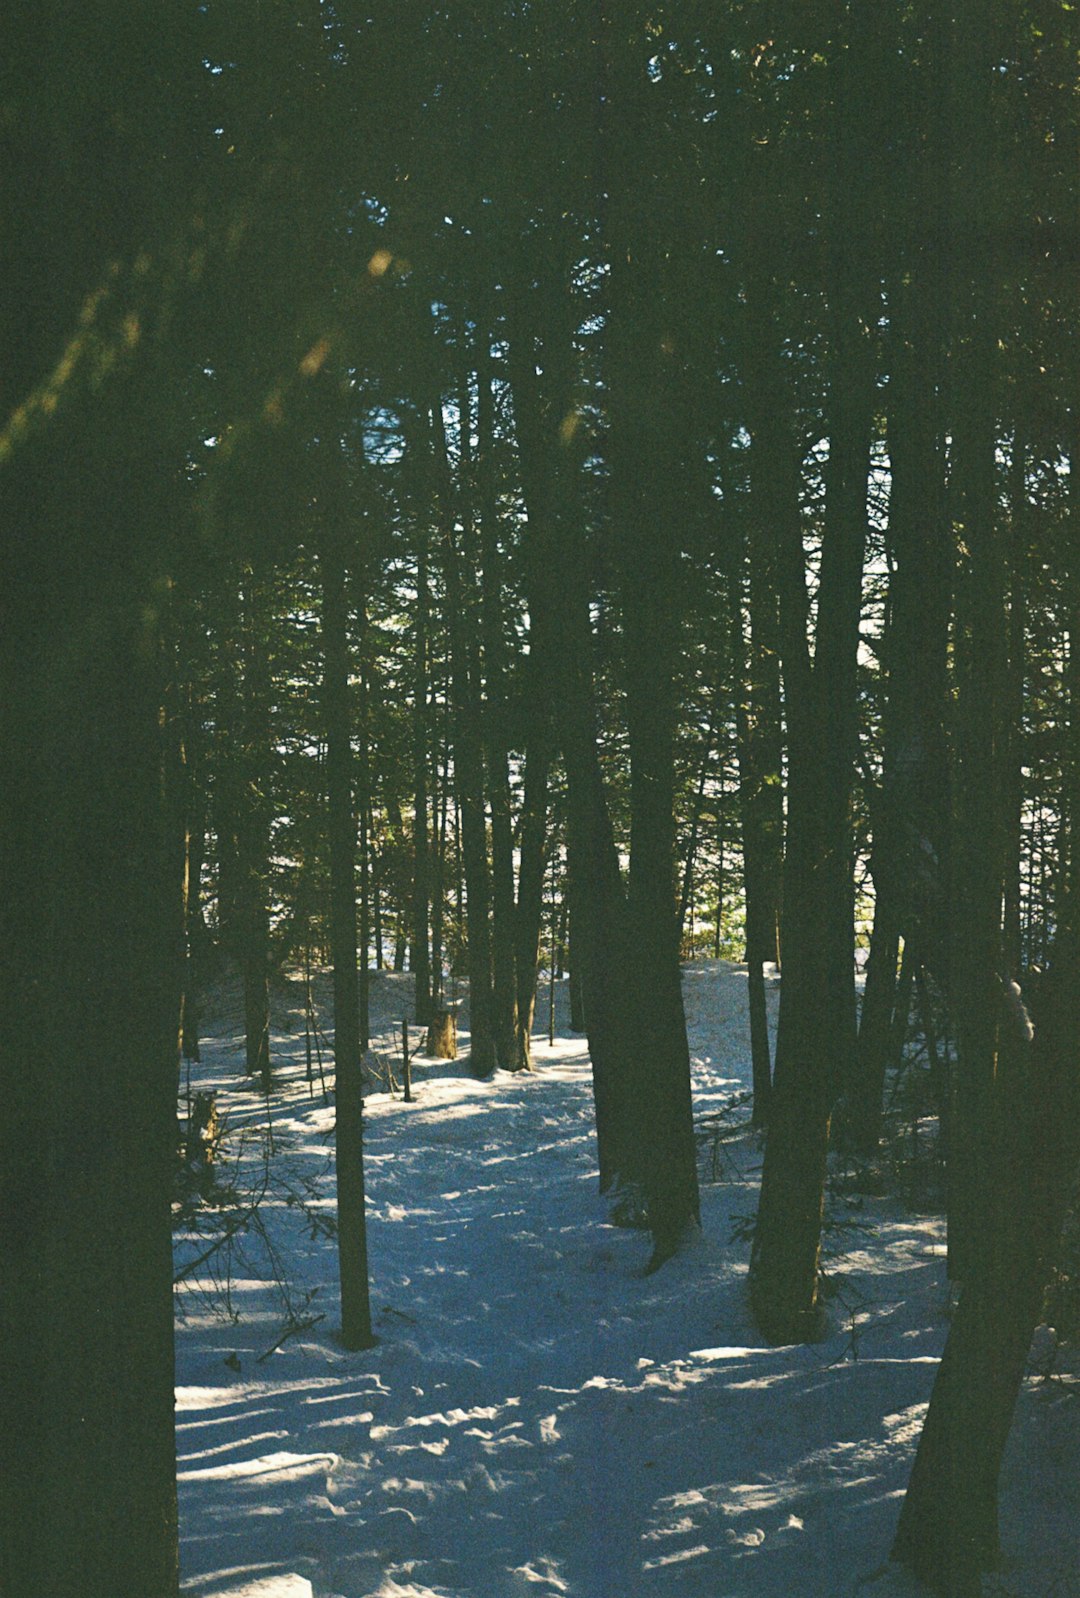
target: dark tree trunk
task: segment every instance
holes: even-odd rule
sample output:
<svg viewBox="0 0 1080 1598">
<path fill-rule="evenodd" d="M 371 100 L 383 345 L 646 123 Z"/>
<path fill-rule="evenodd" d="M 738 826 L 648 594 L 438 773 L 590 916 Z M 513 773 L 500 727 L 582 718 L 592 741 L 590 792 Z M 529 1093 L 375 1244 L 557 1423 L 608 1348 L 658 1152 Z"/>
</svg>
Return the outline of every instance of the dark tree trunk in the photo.
<svg viewBox="0 0 1080 1598">
<path fill-rule="evenodd" d="M 181 1051 L 184 1060 L 199 1062 L 199 991 L 206 972 L 205 960 L 207 941 L 201 910 L 201 881 L 205 842 L 205 813 L 197 751 L 199 735 L 196 701 L 190 683 L 181 690 L 176 713 L 176 783 L 178 806 L 176 825 L 183 842 L 182 874 L 185 915 L 182 990 Z"/>
<path fill-rule="evenodd" d="M 353 775 L 355 818 L 359 849 L 360 885 L 359 898 L 358 1007 L 361 1051 L 367 1051 L 370 1039 L 370 944 L 374 919 L 378 968 L 382 967 L 382 910 L 373 814 L 370 739 L 369 677 L 364 653 L 367 645 L 367 597 L 362 581 L 355 592 L 355 608 L 360 658 L 359 668 L 358 743 Z"/>
<path fill-rule="evenodd" d="M 745 950 L 747 965 L 752 1068 L 753 1124 L 761 1128 L 767 1125 L 771 1092 L 771 1053 L 768 1029 L 764 963 L 778 963 L 778 924 L 783 855 L 782 738 L 780 720 L 779 648 L 775 590 L 767 580 L 776 561 L 770 560 L 765 572 L 751 581 L 750 636 L 744 640 L 741 583 L 733 582 L 731 638 L 737 685 L 735 711 L 746 921 Z M 760 535 L 751 541 L 751 562 L 766 562 L 768 541 Z M 769 619 L 764 623 L 757 620 L 759 607 Z"/>
<path fill-rule="evenodd" d="M 431 854 L 429 836 L 429 788 L 428 777 L 430 754 L 429 708 L 429 588 L 427 532 L 421 520 L 417 533 L 417 589 L 415 635 L 413 731 L 414 804 L 413 839 L 413 889 L 411 963 L 414 979 L 414 1012 L 417 1023 L 425 1027 L 431 1018 L 431 963 L 429 949 L 431 882 Z"/>
<path fill-rule="evenodd" d="M 575 493 L 568 479 L 576 464 L 557 437 L 571 391 L 567 354 L 568 336 L 554 336 L 548 361 L 550 393 L 540 396 L 530 333 L 520 303 L 510 351 L 516 430 L 529 519 L 530 607 L 535 636 L 535 659 L 547 667 L 540 678 L 551 701 L 559 703 L 558 729 L 567 775 L 567 855 L 575 957 L 592 1068 L 601 1192 L 640 1179 L 630 1133 L 635 1061 L 632 1019 L 625 992 L 627 931 L 625 894 L 598 755 L 587 571 L 575 542 Z M 543 852 L 535 862 L 536 945 L 539 951 L 543 880 Z M 556 570 L 563 580 L 561 593 L 551 586 Z"/>
<path fill-rule="evenodd" d="M 896 285 L 891 302 L 891 359 L 888 434 L 891 473 L 889 531 L 893 564 L 884 650 L 887 673 L 883 782 L 875 813 L 871 868 L 875 893 L 875 916 L 860 1023 L 858 1074 L 849 1091 L 845 1129 L 852 1146 L 868 1154 L 878 1143 L 896 985 L 899 938 L 941 945 L 940 909 L 926 899 L 927 860 L 941 861 L 948 831 L 948 776 L 944 734 L 949 619 L 953 588 L 953 570 L 944 493 L 945 443 L 941 396 L 944 332 L 940 299 L 933 286 L 938 262 L 916 253 L 910 265 L 908 285 Z M 919 194 L 928 207 L 940 203 L 924 164 L 915 175 Z"/>
<path fill-rule="evenodd" d="M 1024 717 L 1026 674 L 1027 574 L 1031 529 L 1027 493 L 1027 454 L 1019 429 L 1013 437 L 1009 487 L 1008 608 L 1008 668 L 1006 724 L 1008 741 L 1005 756 L 1005 825 L 1003 973 L 1018 978 L 1022 969 L 1021 876 L 1023 845 L 1023 803 Z"/>
<path fill-rule="evenodd" d="M 789 422 L 790 405 L 771 328 L 773 321 L 768 293 L 751 301 L 751 342 L 756 357 L 748 368 L 747 397 L 751 436 L 753 514 L 775 530 L 781 652 L 788 740 L 787 816 L 783 882 L 784 959 L 778 1035 L 760 1199 L 751 1262 L 751 1293 L 755 1316 L 765 1333 L 780 1340 L 805 1337 L 816 1325 L 819 1249 L 831 1096 L 829 1009 L 826 998 L 825 931 L 818 871 L 822 850 L 820 804 L 820 726 L 808 644 L 808 604 L 798 496 L 798 460 Z"/>
<path fill-rule="evenodd" d="M 483 746 L 475 653 L 469 644 L 468 622 L 464 610 L 466 595 L 441 406 L 437 400 L 431 407 L 432 446 L 439 505 L 440 532 L 451 661 L 455 773 L 458 792 L 468 951 L 470 1044 L 470 1063 L 475 1076 L 488 1076 L 498 1065 L 492 1028 L 491 886 L 484 807 Z"/>
<path fill-rule="evenodd" d="M 485 752 L 491 813 L 492 957 L 492 1034 L 497 1064 L 504 1069 L 519 1070 L 529 1063 L 522 1051 L 518 1012 L 518 985 L 515 966 L 516 926 L 511 798 L 506 720 L 506 683 L 507 669 L 502 620 L 503 593 L 499 575 L 497 496 L 493 460 L 495 424 L 490 355 L 482 351 L 478 359 L 478 471 L 481 587 L 481 614 L 486 692 Z"/>
<path fill-rule="evenodd" d="M 825 250 L 828 304 L 829 458 L 813 666 L 808 653 L 806 576 L 785 407 L 790 415 L 767 295 L 759 296 L 752 329 L 760 351 L 750 370 L 765 368 L 753 387 L 753 415 L 775 477 L 770 490 L 777 512 L 782 664 L 787 699 L 789 764 L 788 825 L 784 881 L 784 968 L 774 1082 L 751 1271 L 755 1316 L 766 1335 L 782 1340 L 811 1335 L 818 1321 L 818 1261 L 831 1112 L 837 1092 L 855 1079 L 854 886 L 851 798 L 857 743 L 857 660 L 864 551 L 867 531 L 867 479 L 875 390 L 875 339 L 879 308 L 875 279 L 872 186 L 864 157 L 875 105 L 878 57 L 868 7 L 847 12 L 834 62 L 831 157 L 827 174 Z"/>
<path fill-rule="evenodd" d="M 535 1010 L 542 916 L 543 883 L 547 827 L 547 797 L 550 757 L 545 728 L 540 730 L 530 741 L 526 759 L 516 914 L 516 943 L 517 1017 L 520 1056 L 524 1069 L 531 1069 L 531 1035 Z"/>
<path fill-rule="evenodd" d="M 183 940 L 182 835 L 164 781 L 160 631 L 164 569 L 149 569 L 160 530 L 183 519 L 145 463 L 162 447 L 150 422 L 157 387 L 95 393 L 80 421 L 79 407 L 15 450 L 0 470 L 0 520 L 16 542 L 6 563 L 0 653 L 0 717 L 4 755 L 0 818 L 7 968 L 0 998 L 0 1186 L 5 1220 L 0 1239 L 0 1589 L 11 1598 L 173 1598 L 178 1586 L 174 1440 L 171 1218 Z"/>
<path fill-rule="evenodd" d="M 678 902 L 677 929 L 680 947 L 684 940 L 687 915 L 691 913 L 691 936 L 694 923 L 692 908 L 694 893 L 694 876 L 700 837 L 702 815 L 705 805 L 705 791 L 709 776 L 717 760 L 715 741 L 714 719 L 710 719 L 691 806 L 689 821 L 689 830 L 683 862 L 682 879 Z"/>
<path fill-rule="evenodd" d="M 267 787 L 270 752 L 269 707 L 270 683 L 265 628 L 264 580 L 248 568 L 241 588 L 241 653 L 243 670 L 239 802 L 236 818 L 237 886 L 236 923 L 240 971 L 243 985 L 247 1071 L 269 1092 L 271 1081 L 269 994 L 269 910 L 268 897 L 270 820 Z"/>
<path fill-rule="evenodd" d="M 956 610 L 955 804 L 950 901 L 953 915 L 946 980 L 957 1039 L 950 1140 L 949 1273 L 962 1279 L 976 1269 L 989 1240 L 985 1219 L 996 1176 L 986 1159 L 987 1125 L 994 1070 L 996 1013 L 992 997 L 1002 959 L 1002 904 L 1005 841 L 1004 778 L 1004 699 L 1007 667 L 1003 553 L 996 520 L 993 347 L 983 318 L 972 323 L 955 358 L 961 406 L 953 427 L 952 515 L 965 555 L 959 567 Z"/>
<path fill-rule="evenodd" d="M 1039 989 L 1034 1043 L 1016 989 L 999 982 L 990 998 L 994 1030 L 994 1080 L 983 1121 L 983 1157 L 993 1176 L 981 1222 L 991 1242 L 965 1281 L 935 1382 L 899 1524 L 892 1555 L 946 1598 L 978 1598 L 981 1574 L 998 1559 L 997 1484 L 1012 1417 L 1066 1213 L 1080 1147 L 1075 1064 L 1080 1043 L 1080 966 L 1075 928 L 1067 927 L 1058 941 L 1051 972 Z"/>
<path fill-rule="evenodd" d="M 331 880 L 331 957 L 333 966 L 337 1200 L 338 1220 L 337 1233 L 343 1341 L 349 1350 L 373 1346 L 369 1293 L 363 1153 L 362 1046 L 356 928 L 355 837 L 345 568 L 337 530 L 325 529 L 319 551 L 323 590 L 323 632 L 324 658 L 323 705 L 327 748 L 326 771 Z"/>
<path fill-rule="evenodd" d="M 687 1229 L 700 1218 L 688 1042 L 682 997 L 675 879 L 674 738 L 678 709 L 676 674 L 685 597 L 680 586 L 682 543 L 697 517 L 693 402 L 682 370 L 686 357 L 667 335 L 667 276 L 660 250 L 636 240 L 631 253 L 632 224 L 626 207 L 636 177 L 623 167 L 610 215 L 611 305 L 606 336 L 611 520 L 617 530 L 614 553 L 623 617 L 631 821 L 626 979 L 631 991 L 650 995 L 636 1015 L 631 1132 L 654 1244 L 654 1267 L 674 1253 Z M 632 60 L 614 56 L 612 63 L 613 108 L 631 131 L 624 154 L 642 148 L 649 135 L 648 81 Z"/>
<path fill-rule="evenodd" d="M 449 742 L 448 737 L 442 739 L 440 764 L 438 768 L 436 792 L 438 823 L 434 863 L 432 905 L 432 956 L 433 990 L 436 999 L 441 1000 L 443 996 L 444 930 L 445 914 L 445 885 L 449 803 L 450 799 Z"/>
<path fill-rule="evenodd" d="M 524 483 L 528 525 L 524 551 L 524 581 L 530 621 L 529 652 L 524 671 L 524 702 L 526 754 L 520 836 L 515 958 L 519 1039 L 522 1059 L 527 1068 L 531 1065 L 531 1042 L 540 951 L 549 780 L 555 745 L 551 700 L 559 675 L 553 652 L 556 635 L 557 590 L 552 558 L 557 495 L 553 480 L 557 466 L 546 458 L 535 370 L 530 371 L 522 355 L 522 334 L 515 328 L 509 357 L 521 475 Z"/>
<path fill-rule="evenodd" d="M 871 867 L 875 886 L 875 916 L 859 1035 L 859 1073 L 849 1097 L 847 1127 L 852 1144 L 868 1154 L 878 1143 L 901 936 L 913 939 L 940 913 L 926 903 L 921 890 L 927 846 L 937 860 L 944 846 L 948 784 L 943 735 L 951 566 L 944 529 L 942 440 L 925 397 L 934 380 L 923 366 L 922 381 L 905 384 L 905 376 L 918 377 L 899 354 L 894 365 L 897 411 L 890 419 L 892 486 L 890 524 L 895 554 L 890 623 L 886 643 L 888 670 L 883 788 L 878 802 Z"/>
</svg>

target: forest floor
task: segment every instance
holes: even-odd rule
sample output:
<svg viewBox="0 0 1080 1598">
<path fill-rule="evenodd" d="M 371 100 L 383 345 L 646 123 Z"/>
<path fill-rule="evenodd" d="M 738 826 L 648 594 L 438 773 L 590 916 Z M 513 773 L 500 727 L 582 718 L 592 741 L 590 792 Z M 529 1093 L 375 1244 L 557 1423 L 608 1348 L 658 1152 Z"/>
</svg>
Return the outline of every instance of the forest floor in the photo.
<svg viewBox="0 0 1080 1598">
<path fill-rule="evenodd" d="M 331 1108 L 307 1079 L 302 987 L 292 983 L 276 996 L 271 1151 L 265 1103 L 245 1079 L 238 996 L 225 986 L 207 1003 L 201 1064 L 191 1067 L 191 1089 L 214 1090 L 225 1125 L 215 1196 L 178 1217 L 177 1437 L 184 1592 L 211 1598 L 846 1598 L 913 1598 L 923 1590 L 887 1563 L 890 1541 L 949 1320 L 943 1221 L 910 1130 L 875 1173 L 835 1168 L 826 1233 L 830 1329 L 814 1347 L 764 1347 L 748 1315 L 745 1278 L 762 1151 L 746 1120 L 749 1050 L 745 968 L 709 960 L 687 966 L 684 983 L 701 1139 L 702 1234 L 655 1275 L 647 1277 L 648 1235 L 610 1224 L 610 1203 L 597 1196 L 589 1062 L 583 1039 L 570 1033 L 559 983 L 554 1046 L 547 1043 L 547 991 L 539 1008 L 534 1074 L 473 1081 L 466 1062 L 414 1061 L 415 1103 L 381 1085 L 366 1097 L 366 1159 L 374 1350 L 349 1354 L 338 1344 Z M 1042 1328 L 1015 1420 L 1002 1478 L 1003 1568 L 984 1584 L 994 1598 L 1073 1598 L 1080 1590 L 1080 1361 Z M 373 1047 L 400 1079 L 400 1016 L 410 1014 L 411 979 L 384 972 L 372 982 Z M 329 982 L 320 976 L 316 997 L 329 1016 Z"/>
</svg>

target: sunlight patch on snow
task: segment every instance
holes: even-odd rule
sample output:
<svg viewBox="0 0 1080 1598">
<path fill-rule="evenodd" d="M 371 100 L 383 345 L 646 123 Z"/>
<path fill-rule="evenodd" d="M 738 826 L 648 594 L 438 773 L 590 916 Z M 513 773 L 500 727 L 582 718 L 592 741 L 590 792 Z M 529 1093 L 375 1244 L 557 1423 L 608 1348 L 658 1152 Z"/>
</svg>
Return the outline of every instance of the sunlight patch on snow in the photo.
<svg viewBox="0 0 1080 1598">
<path fill-rule="evenodd" d="M 730 1347 L 724 1347 L 691 1350 L 689 1357 L 700 1360 L 713 1362 L 721 1360 L 737 1359 L 766 1354 L 772 1351 L 766 1349 L 734 1346 Z"/>
<path fill-rule="evenodd" d="M 250 1574 L 253 1567 L 233 1567 L 207 1579 L 214 1585 L 200 1585 L 200 1590 L 209 1598 L 314 1598 L 312 1585 L 307 1579 L 292 1573 L 278 1573 L 262 1577 L 256 1576 L 237 1585 L 232 1578 Z M 225 1587 L 217 1584 L 221 1581 L 229 1582 Z"/>
<path fill-rule="evenodd" d="M 689 1548 L 644 1561 L 642 1568 L 647 1571 L 677 1564 L 681 1564 L 710 1553 L 710 1548 L 705 1544 L 700 1544 Z"/>
<path fill-rule="evenodd" d="M 241 1478 L 271 1476 L 287 1481 L 294 1481 L 313 1473 L 324 1474 L 328 1471 L 332 1472 L 338 1461 L 338 1456 L 333 1454 L 302 1455 L 286 1452 L 280 1452 L 251 1459 L 236 1461 L 230 1464 L 187 1471 L 177 1471 L 178 1482 L 235 1480 Z"/>
<path fill-rule="evenodd" d="M 289 1433 L 283 1429 L 274 1431 L 258 1433 L 209 1448 L 178 1456 L 179 1460 L 185 1463 L 216 1456 L 234 1450 L 239 1447 L 249 1447 L 263 1441 L 279 1441 L 288 1437 Z"/>
<path fill-rule="evenodd" d="M 523 1593 L 540 1584 L 552 1593 L 569 1593 L 571 1589 L 567 1582 L 558 1574 L 559 1567 L 556 1561 L 542 1558 L 526 1564 L 512 1568 L 510 1575 L 517 1579 Z"/>
<path fill-rule="evenodd" d="M 439 1425 L 450 1427 L 458 1426 L 464 1421 L 476 1419 L 494 1419 L 506 1409 L 516 1407 L 521 1403 L 520 1397 L 508 1397 L 502 1404 L 487 1406 L 477 1406 L 467 1411 L 460 1409 L 452 1409 L 448 1412 L 439 1412 L 417 1417 L 407 1417 L 400 1426 L 385 1425 L 372 1427 L 371 1435 L 372 1441 L 380 1441 L 401 1431 L 416 1427 L 428 1427 Z"/>
<path fill-rule="evenodd" d="M 557 1415 L 553 1413 L 541 1418 L 539 1424 L 541 1441 L 546 1444 L 551 1444 L 560 1439 L 560 1434 L 557 1428 Z"/>
<path fill-rule="evenodd" d="M 883 1423 L 889 1435 L 889 1440 L 893 1445 L 914 1443 L 920 1434 L 928 1407 L 927 1401 L 911 1405 L 905 1410 L 884 1416 Z"/>
</svg>

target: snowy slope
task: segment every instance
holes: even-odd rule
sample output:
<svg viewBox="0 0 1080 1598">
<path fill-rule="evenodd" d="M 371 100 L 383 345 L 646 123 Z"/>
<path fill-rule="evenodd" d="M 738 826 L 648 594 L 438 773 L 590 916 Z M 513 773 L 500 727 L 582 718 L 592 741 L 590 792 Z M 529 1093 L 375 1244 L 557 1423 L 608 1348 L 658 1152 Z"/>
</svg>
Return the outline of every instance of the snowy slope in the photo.
<svg viewBox="0 0 1080 1598">
<path fill-rule="evenodd" d="M 257 1598 L 724 1598 L 912 1598 L 919 1588 L 885 1564 L 911 1457 L 948 1323 L 942 1221 L 887 1200 L 836 1199 L 827 1261 L 834 1288 L 831 1335 L 817 1347 L 764 1348 L 747 1315 L 745 1222 L 754 1212 L 761 1150 L 748 1132 L 703 1154 L 703 1234 L 678 1258 L 646 1278 L 647 1237 L 611 1226 L 596 1190 L 589 1067 L 584 1045 L 561 1024 L 554 1048 L 537 1036 L 535 1074 L 476 1083 L 457 1065 L 416 1060 L 414 1105 L 383 1090 L 365 1100 L 372 1300 L 379 1347 L 353 1355 L 337 1346 L 331 1112 L 304 1082 L 304 1037 L 284 1004 L 275 1040 L 279 1086 L 273 1109 L 274 1153 L 265 1151 L 265 1106 L 246 1087 L 236 1018 L 219 1009 L 192 1085 L 217 1089 L 242 1187 L 265 1192 L 256 1222 L 198 1268 L 179 1289 L 177 1408 L 183 1571 L 187 1592 Z M 1008 1562 L 985 1591 L 1025 1598 L 1080 1593 L 1080 1400 L 1076 1383 L 1032 1380 L 1024 1395 L 1005 1470 L 1003 1528 Z M 688 966 L 684 984 L 694 1062 L 695 1113 L 707 1123 L 749 1085 L 745 969 L 720 961 Z M 409 1010 L 410 979 L 381 974 L 373 990 L 376 1049 L 397 1056 L 392 1026 Z M 178 1267 L 199 1258 L 208 1241 L 178 1243 Z"/>
</svg>

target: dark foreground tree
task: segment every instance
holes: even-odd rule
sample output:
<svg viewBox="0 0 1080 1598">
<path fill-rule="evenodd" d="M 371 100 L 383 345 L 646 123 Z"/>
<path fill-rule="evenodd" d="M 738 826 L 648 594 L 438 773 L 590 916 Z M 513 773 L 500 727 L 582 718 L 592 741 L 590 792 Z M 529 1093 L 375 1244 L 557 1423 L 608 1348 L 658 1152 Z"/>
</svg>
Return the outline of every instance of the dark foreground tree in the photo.
<svg viewBox="0 0 1080 1598">
<path fill-rule="evenodd" d="M 77 37 L 41 28 L 28 55 L 9 34 L 2 104 L 13 135 L 3 223 L 19 327 L 6 323 L 0 392 L 0 517 L 4 530 L 2 662 L 4 977 L 0 1002 L 2 1235 L 0 1351 L 4 1372 L 0 1434 L 0 1589 L 10 1598 L 166 1598 L 178 1588 L 173 1429 L 171 1198 L 183 923 L 182 856 L 165 801 L 160 630 L 168 595 L 165 529 L 175 524 L 175 480 L 169 470 L 171 370 L 161 342 L 162 282 L 158 265 L 137 277 L 131 252 L 145 218 L 137 161 L 160 160 L 160 120 L 148 116 L 134 132 L 114 132 L 117 108 L 144 105 L 149 85 L 130 81 L 146 66 L 95 17 Z M 170 18 L 154 47 L 184 57 Z"/>
</svg>

